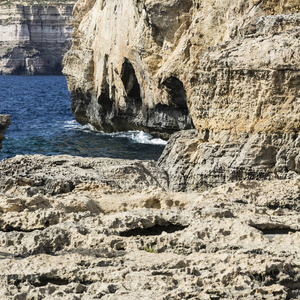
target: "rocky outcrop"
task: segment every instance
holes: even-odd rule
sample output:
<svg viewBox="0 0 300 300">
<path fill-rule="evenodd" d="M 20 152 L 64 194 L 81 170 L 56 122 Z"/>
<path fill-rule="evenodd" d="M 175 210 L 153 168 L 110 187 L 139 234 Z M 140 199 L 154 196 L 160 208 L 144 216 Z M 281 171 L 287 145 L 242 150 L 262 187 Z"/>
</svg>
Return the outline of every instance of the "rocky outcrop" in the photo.
<svg viewBox="0 0 300 300">
<path fill-rule="evenodd" d="M 197 131 L 175 135 L 171 140 L 159 162 L 160 166 L 169 173 L 170 187 L 176 190 L 203 190 L 236 180 L 255 179 L 288 178 L 300 172 L 300 157 L 299 139 L 300 119 L 299 93 L 300 79 L 300 23 L 299 4 L 294 1 L 201 1 L 169 1 L 161 3 L 153 0 L 138 2 L 129 0 L 123 5 L 130 8 L 125 12 L 121 4 L 99 0 L 87 3 L 79 0 L 74 11 L 74 45 L 65 60 L 65 71 L 72 97 L 72 109 L 77 120 L 82 123 L 91 122 L 98 130 L 124 130 L 132 128 L 142 128 L 153 133 L 161 132 L 170 133 L 169 118 L 174 117 L 181 122 L 182 118 L 172 113 L 174 106 L 187 108 Z M 157 111 L 157 107 L 167 108 L 167 117 Z M 173 126 L 173 131 L 186 126 Z M 119 28 L 112 32 L 106 28 Z"/>
<path fill-rule="evenodd" d="M 170 188 L 173 190 L 185 191 L 194 190 L 203 191 L 230 182 L 244 180 L 264 180 L 292 178 L 296 176 L 300 173 L 300 138 L 298 134 L 280 133 L 269 134 L 265 133 L 260 133 L 249 135 L 245 134 L 239 136 L 239 139 L 233 140 L 215 141 L 213 136 L 209 138 L 207 132 L 200 133 L 196 130 L 178 132 L 172 136 L 159 160 L 159 164 L 168 174 L 170 182 Z"/>
<path fill-rule="evenodd" d="M 192 5 L 192 1 L 177 1 L 171 11 L 168 9 L 170 4 L 150 3 L 146 8 L 144 1 L 138 2 L 130 0 L 121 2 L 117 1 L 100 1 L 78 1 L 74 9 L 74 40 L 72 48 L 64 58 L 64 72 L 67 78 L 72 101 L 72 110 L 77 121 L 83 124 L 90 123 L 99 130 L 110 131 L 122 131 L 132 129 L 142 129 L 155 135 L 166 137 L 171 133 L 180 129 L 193 128 L 189 115 L 186 100 L 187 96 L 183 82 L 175 73 L 163 78 L 157 78 L 159 68 L 171 53 L 171 49 L 175 47 L 179 40 L 173 36 L 177 30 L 177 37 L 185 30 L 189 21 L 189 11 Z M 163 21 L 164 26 L 172 26 L 174 32 L 167 32 L 170 41 L 164 47 L 163 40 L 158 27 L 152 23 L 151 16 L 158 19 L 152 22 Z M 167 12 L 173 12 L 172 16 L 168 19 Z M 162 15 L 156 12 L 161 9 Z M 178 14 L 178 21 L 174 16 Z M 179 28 L 181 22 L 185 23 Z"/>
<path fill-rule="evenodd" d="M 298 299 L 300 294 L 299 227 L 300 162 L 299 147 L 299 2 L 294 0 L 230 1 L 125 0 L 121 1 L 86 0 L 77 2 L 74 11 L 74 44 L 65 59 L 65 68 L 72 97 L 72 108 L 78 121 L 109 131 L 141 128 L 158 135 L 165 135 L 182 128 L 191 127 L 191 115 L 196 129 L 175 133 L 171 138 L 159 162 L 82 158 L 67 156 L 20 156 L 0 162 L 0 253 L 1 261 L 0 292 L 8 299 L 54 298 L 78 299 L 188 299 Z"/>
<path fill-rule="evenodd" d="M 4 299 L 30 299 L 34 298 L 53 299 L 90 299 L 95 297 L 105 299 L 279 299 L 298 299 L 300 292 L 299 278 L 300 274 L 299 247 L 299 199 L 300 183 L 299 179 L 264 181 L 243 181 L 224 185 L 201 194 L 169 192 L 164 171 L 156 167 L 154 162 L 128 161 L 108 159 L 76 158 L 69 156 L 20 156 L 0 162 L 0 256 L 1 262 L 0 291 Z"/>
<path fill-rule="evenodd" d="M 5 137 L 4 135 L 6 130 L 9 126 L 11 123 L 11 121 L 10 116 L 6 115 L 0 115 L 0 150 L 2 147 L 1 143 Z"/>
<path fill-rule="evenodd" d="M 217 124 L 215 130 L 223 130 L 227 120 L 231 127 L 241 131 L 245 129 L 258 130 L 257 118 L 265 119 L 259 111 L 267 116 L 271 109 L 273 94 L 279 102 L 281 95 L 288 91 L 288 100 L 284 100 L 283 106 L 295 96 L 298 77 L 299 38 L 297 38 L 299 27 L 299 4 L 295 1 L 206 1 L 139 1 L 129 0 L 121 3 L 117 1 L 92 0 L 78 2 L 74 10 L 74 42 L 71 50 L 65 58 L 64 72 L 67 78 L 72 100 L 72 109 L 79 123 L 90 123 L 100 130 L 110 131 L 136 128 L 145 130 L 155 134 L 162 133 L 167 136 L 170 132 L 190 127 L 189 111 L 197 129 L 211 129 L 212 123 Z M 287 86 L 284 92 L 279 85 L 267 92 L 278 80 L 282 86 Z M 210 124 L 206 124 L 205 114 L 209 113 Z M 223 113 L 234 110 L 229 119 Z M 206 51 L 218 45 L 218 50 Z M 263 120 L 259 124 L 265 129 Z M 249 48 L 253 54 L 248 57 Z M 240 117 L 236 115 L 239 110 Z M 277 123 L 278 117 L 273 123 Z"/>
<path fill-rule="evenodd" d="M 64 155 L 47 157 L 39 155 L 31 156 L 17 156 L 12 159 L 3 161 L 1 165 L 0 176 L 2 180 L 0 184 L 0 190 L 5 191 L 23 186 L 28 196 L 34 195 L 38 193 L 54 195 L 63 193 L 70 192 L 78 186 L 87 183 L 91 183 L 97 187 L 124 191 L 129 190 L 139 190 L 147 187 L 154 186 L 167 189 L 168 181 L 166 172 L 159 168 L 154 161 L 150 162 L 146 161 L 98 158 L 92 159 L 87 159 L 80 157 L 73 157 Z"/>
<path fill-rule="evenodd" d="M 52 74 L 57 75 L 61 74 L 63 56 L 70 47 L 72 30 L 71 21 L 74 0 L 63 3 L 57 3 L 54 1 L 46 1 L 42 4 L 33 2 L 31 3 L 23 2 L 6 4 L 5 2 L 1 4 L 0 17 L 0 29 L 1 33 L 0 40 L 0 74 L 5 75 L 39 75 Z"/>
<path fill-rule="evenodd" d="M 300 68 L 299 62 L 300 54 L 300 13 L 290 15 L 266 16 L 255 19 L 251 24 L 244 28 L 245 32 L 243 36 L 210 49 L 201 56 L 199 67 L 197 86 L 190 99 L 190 110 L 195 125 L 198 130 L 178 134 L 173 137 L 160 160 L 160 165 L 167 170 L 172 181 L 171 186 L 177 190 L 202 190 L 210 188 L 232 181 L 247 179 L 259 179 L 288 178 L 300 173 L 300 108 L 299 104 Z"/>
</svg>

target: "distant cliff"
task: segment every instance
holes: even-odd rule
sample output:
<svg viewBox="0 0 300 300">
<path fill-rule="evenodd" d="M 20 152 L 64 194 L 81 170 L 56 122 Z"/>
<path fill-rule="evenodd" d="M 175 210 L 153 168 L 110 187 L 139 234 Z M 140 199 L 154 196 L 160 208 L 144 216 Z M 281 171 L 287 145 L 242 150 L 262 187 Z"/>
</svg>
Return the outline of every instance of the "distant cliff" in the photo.
<svg viewBox="0 0 300 300">
<path fill-rule="evenodd" d="M 0 74 L 4 75 L 13 74 L 17 75 L 22 74 L 28 75 L 51 74 L 61 74 L 63 56 L 70 47 L 72 30 L 71 22 L 73 6 L 74 1 L 62 2 L 58 2 L 53 0 L 36 3 L 33 1 L 29 3 L 24 1 L 14 2 L 3 2 L 0 7 Z"/>
</svg>

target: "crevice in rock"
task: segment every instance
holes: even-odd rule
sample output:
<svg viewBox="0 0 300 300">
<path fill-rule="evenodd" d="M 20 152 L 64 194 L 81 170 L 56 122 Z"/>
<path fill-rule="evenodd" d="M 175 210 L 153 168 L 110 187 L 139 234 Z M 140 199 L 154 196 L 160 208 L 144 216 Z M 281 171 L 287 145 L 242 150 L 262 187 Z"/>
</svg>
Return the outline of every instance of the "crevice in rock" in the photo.
<svg viewBox="0 0 300 300">
<path fill-rule="evenodd" d="M 45 228 L 49 226 L 49 225 L 44 227 L 42 227 L 31 229 L 26 229 L 19 226 L 17 226 L 15 227 L 9 224 L 7 224 L 2 228 L 0 228 L 0 232 L 7 232 L 5 233 L 12 232 L 21 232 L 28 233 L 36 231 L 41 231 L 45 229 Z"/>
<path fill-rule="evenodd" d="M 163 232 L 170 233 L 172 233 L 183 230 L 188 227 L 178 224 L 172 224 L 168 225 L 156 225 L 152 227 L 148 228 L 137 228 L 130 230 L 120 232 L 120 236 L 126 237 L 141 236 L 150 236 L 159 235 Z"/>
<path fill-rule="evenodd" d="M 300 208 L 297 204 L 297 203 L 286 204 L 282 204 L 275 202 L 267 204 L 267 207 L 272 210 L 275 210 L 279 208 L 284 209 L 286 209 L 294 211 L 300 212 Z"/>
<path fill-rule="evenodd" d="M 104 59 L 103 72 L 103 79 L 101 85 L 101 92 L 98 98 L 98 103 L 100 107 L 99 113 L 103 119 L 107 119 L 109 114 L 111 114 L 111 113 L 113 109 L 113 100 L 110 98 L 109 85 L 107 81 L 108 76 L 108 55 L 105 55 Z M 113 130 L 112 128 L 109 130 Z"/>
<path fill-rule="evenodd" d="M 49 283 L 56 285 L 68 285 L 70 283 L 69 280 L 60 278 L 58 277 L 54 278 L 50 278 L 46 276 L 41 276 L 37 282 L 32 282 L 31 284 L 36 287 L 41 287 L 45 286 Z"/>
<path fill-rule="evenodd" d="M 300 295 L 300 281 L 296 279 L 296 280 L 287 279 L 282 281 L 281 280 L 280 284 L 286 287 L 287 291 L 287 298 L 285 299 L 300 299 L 298 298 Z"/>
<path fill-rule="evenodd" d="M 160 271 L 153 271 L 152 274 L 152 276 L 166 276 L 170 277 L 174 275 L 172 272 Z"/>
<path fill-rule="evenodd" d="M 50 282 L 50 284 L 62 286 L 67 285 L 75 281 L 64 278 L 47 274 L 42 274 L 38 276 L 40 277 L 34 276 L 30 278 L 26 278 L 26 277 L 21 279 L 12 277 L 12 278 L 7 279 L 9 283 L 14 285 L 15 286 L 21 286 L 19 285 L 26 283 L 24 282 L 29 282 L 32 286 L 37 287 L 42 287 L 47 286 Z M 77 282 L 83 285 L 89 285 L 93 283 L 94 283 L 94 281 L 84 280 L 78 280 L 75 282 Z"/>
<path fill-rule="evenodd" d="M 291 233 L 295 233 L 297 231 L 287 226 L 278 226 L 270 224 L 251 224 L 250 226 L 256 229 L 261 231 L 264 235 L 277 235 L 275 234 L 282 235 Z"/>
<path fill-rule="evenodd" d="M 262 231 L 264 235 L 269 234 L 278 234 L 282 235 L 285 234 L 294 233 L 297 231 L 290 228 L 274 228 L 272 229 L 266 229 L 262 230 Z"/>
</svg>

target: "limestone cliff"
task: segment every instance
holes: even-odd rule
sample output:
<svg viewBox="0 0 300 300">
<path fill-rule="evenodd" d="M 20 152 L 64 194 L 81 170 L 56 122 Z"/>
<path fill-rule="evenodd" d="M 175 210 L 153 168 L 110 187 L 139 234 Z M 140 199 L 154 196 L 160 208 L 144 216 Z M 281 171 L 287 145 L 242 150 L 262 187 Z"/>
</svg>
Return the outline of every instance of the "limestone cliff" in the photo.
<svg viewBox="0 0 300 300">
<path fill-rule="evenodd" d="M 189 101 L 191 114 L 198 132 L 182 133 L 173 138 L 160 160 L 160 164 L 168 171 L 174 189 L 186 190 L 193 189 L 203 190 L 232 181 L 247 179 L 259 179 L 288 178 L 300 173 L 300 101 L 300 13 L 278 15 L 258 16 L 239 29 L 239 34 L 228 41 L 220 44 L 203 53 L 199 60 L 197 79 Z"/>
<path fill-rule="evenodd" d="M 111 131 L 119 131 L 131 129 L 142 129 L 156 135 L 167 136 L 175 130 L 192 128 L 192 123 L 189 117 L 186 99 L 187 95 L 183 82 L 176 73 L 170 75 L 160 79 L 159 70 L 175 48 L 179 37 L 183 34 L 189 23 L 189 13 L 193 1 L 178 1 L 169 9 L 170 1 L 164 2 L 165 4 L 131 0 L 106 2 L 102 1 L 78 1 L 74 9 L 74 40 L 72 48 L 65 57 L 64 68 L 72 98 L 72 109 L 77 120 L 81 123 L 90 123 L 100 130 Z M 172 28 L 173 32 L 160 32 L 155 23 L 162 22 L 166 28 Z M 162 14 L 156 13 L 158 9 Z M 151 16 L 158 19 L 152 20 Z M 165 34 L 167 39 L 164 44 Z M 174 37 L 175 31 L 178 37 Z M 168 17 L 169 12 L 172 16 Z"/>
<path fill-rule="evenodd" d="M 279 1 L 248 1 L 244 0 L 234 1 L 183 1 L 175 0 L 161 1 L 151 0 L 137 1 L 133 0 L 119 1 L 89 0 L 77 2 L 74 11 L 74 44 L 66 56 L 64 71 L 67 77 L 72 99 L 72 109 L 78 122 L 93 124 L 96 128 L 108 131 L 141 128 L 155 134 L 165 134 L 194 125 L 198 131 L 174 137 L 159 162 L 169 174 L 174 189 L 207 189 L 234 180 L 253 178 L 285 178 L 299 172 L 299 145 L 300 113 L 299 99 L 300 73 L 300 27 L 299 0 Z"/>
<path fill-rule="evenodd" d="M 226 94 L 221 87 L 213 86 L 217 78 L 216 70 L 212 70 L 215 74 L 211 81 L 213 88 L 206 83 L 204 75 L 209 76 L 211 66 L 205 67 L 211 58 L 202 55 L 208 48 L 220 44 L 220 51 L 227 45 L 228 41 L 234 40 L 227 53 L 244 41 L 239 53 L 234 52 L 231 64 L 223 71 L 226 75 L 229 69 L 247 70 L 264 67 L 258 61 L 281 39 L 280 50 L 271 54 L 275 60 L 268 68 L 280 67 L 280 62 L 274 58 L 281 55 L 285 44 L 281 36 L 289 37 L 289 30 L 298 26 L 297 15 L 290 19 L 286 19 L 288 15 L 299 11 L 299 1 L 209 1 L 181 1 L 177 0 L 161 1 L 149 0 L 139 1 L 129 0 L 120 2 L 116 1 L 92 0 L 78 2 L 74 10 L 74 45 L 66 57 L 64 71 L 67 77 L 72 99 L 72 109 L 79 123 L 90 123 L 99 129 L 109 131 L 142 128 L 153 133 L 162 132 L 167 133 L 192 126 L 189 116 L 188 109 L 197 128 L 202 129 L 204 120 L 198 107 L 203 105 L 203 101 L 214 102 L 214 89 Z M 259 57 L 253 52 L 256 62 L 250 65 L 246 57 L 244 64 L 234 60 L 235 55 L 247 56 L 249 36 L 258 51 L 260 45 L 256 42 L 264 36 L 269 36 L 262 46 Z M 290 51 L 284 59 L 288 60 L 296 50 L 294 62 L 297 56 L 297 33 L 294 28 L 294 38 L 290 37 Z M 257 88 L 257 95 L 250 89 L 251 97 L 261 97 L 266 87 L 257 84 L 252 81 L 253 89 Z M 217 69 L 222 69 L 226 63 L 225 57 L 222 66 L 216 57 Z M 283 14 L 281 22 L 275 19 L 271 14 Z M 219 124 L 219 117 L 210 115 L 211 121 Z M 250 98 L 249 105 L 245 104 L 245 110 L 252 110 Z M 239 103 L 231 102 L 235 109 L 239 109 Z M 277 29 L 280 36 L 271 38 Z M 237 90 L 231 98 L 240 96 Z M 228 124 L 231 119 L 223 118 Z M 257 78 L 258 83 L 265 79 Z M 272 79 L 276 81 L 277 72 Z M 225 96 L 228 101 L 235 100 Z M 219 113 L 224 114 L 220 108 Z M 240 86 L 241 82 L 235 82 Z M 245 92 L 244 97 L 248 99 Z M 235 128 L 235 124 L 230 125 Z"/>
<path fill-rule="evenodd" d="M 0 115 L 0 150 L 2 147 L 1 142 L 3 141 L 5 132 L 8 127 L 11 123 L 11 121 L 10 116 L 6 115 Z"/>
<path fill-rule="evenodd" d="M 31 3 L 23 1 L 8 3 L 1 3 L 0 10 L 0 74 L 6 75 L 9 74 L 23 74 L 27 75 L 50 74 L 61 74 L 62 68 L 62 60 L 63 56 L 70 47 L 72 30 L 71 21 L 73 5 L 73 0 L 64 3 L 53 0 L 39 3 L 32 1 Z"/>
</svg>

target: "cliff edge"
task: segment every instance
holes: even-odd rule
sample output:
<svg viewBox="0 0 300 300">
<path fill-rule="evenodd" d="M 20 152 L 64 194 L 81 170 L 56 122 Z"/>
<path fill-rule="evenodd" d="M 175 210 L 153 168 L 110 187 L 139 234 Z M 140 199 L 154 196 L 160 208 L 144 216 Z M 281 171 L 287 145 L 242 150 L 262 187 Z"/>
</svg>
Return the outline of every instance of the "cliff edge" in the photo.
<svg viewBox="0 0 300 300">
<path fill-rule="evenodd" d="M 99 129 L 109 131 L 141 128 L 157 135 L 168 136 L 179 129 L 196 128 L 173 133 L 159 162 L 61 156 L 18 156 L 0 161 L 0 294 L 9 299 L 88 299 L 95 298 L 119 300 L 130 299 L 268 299 L 273 300 L 300 299 L 299 199 L 300 191 L 299 85 L 299 55 L 300 21 L 298 0 L 237 0 L 193 0 L 122 0 L 80 0 L 74 7 L 74 44 L 65 58 L 65 71 L 72 97 L 72 109 L 77 120 L 83 123 L 89 122 Z"/>
<path fill-rule="evenodd" d="M 189 101 L 191 115 L 197 131 L 182 132 L 173 137 L 160 160 L 160 165 L 165 167 L 169 174 L 175 189 L 187 190 L 191 189 L 205 190 L 232 181 L 247 179 L 258 179 L 291 178 L 300 173 L 300 108 L 299 104 L 300 96 L 299 92 L 300 84 L 300 14 L 261 15 L 263 2 L 259 6 L 254 8 L 251 13 L 257 16 L 250 21 L 245 20 L 242 28 L 237 28 L 239 34 L 235 35 L 233 39 L 212 47 L 202 54 L 199 60 L 197 79 Z"/>
<path fill-rule="evenodd" d="M 74 9 L 74 43 L 64 60 L 64 69 L 71 94 L 72 107 L 76 120 L 83 124 L 90 123 L 99 130 L 110 131 L 142 129 L 156 135 L 167 137 L 174 131 L 195 127 L 196 131 L 176 134 L 167 147 L 159 163 L 169 174 L 173 190 L 205 190 L 231 181 L 251 179 L 291 178 L 300 171 L 299 137 L 300 121 L 299 91 L 300 81 L 300 18 L 298 1 L 209 1 L 183 1 L 173 0 L 165 1 L 147 0 L 141 1 L 127 0 L 122 2 L 116 1 L 78 1 Z"/>
</svg>

